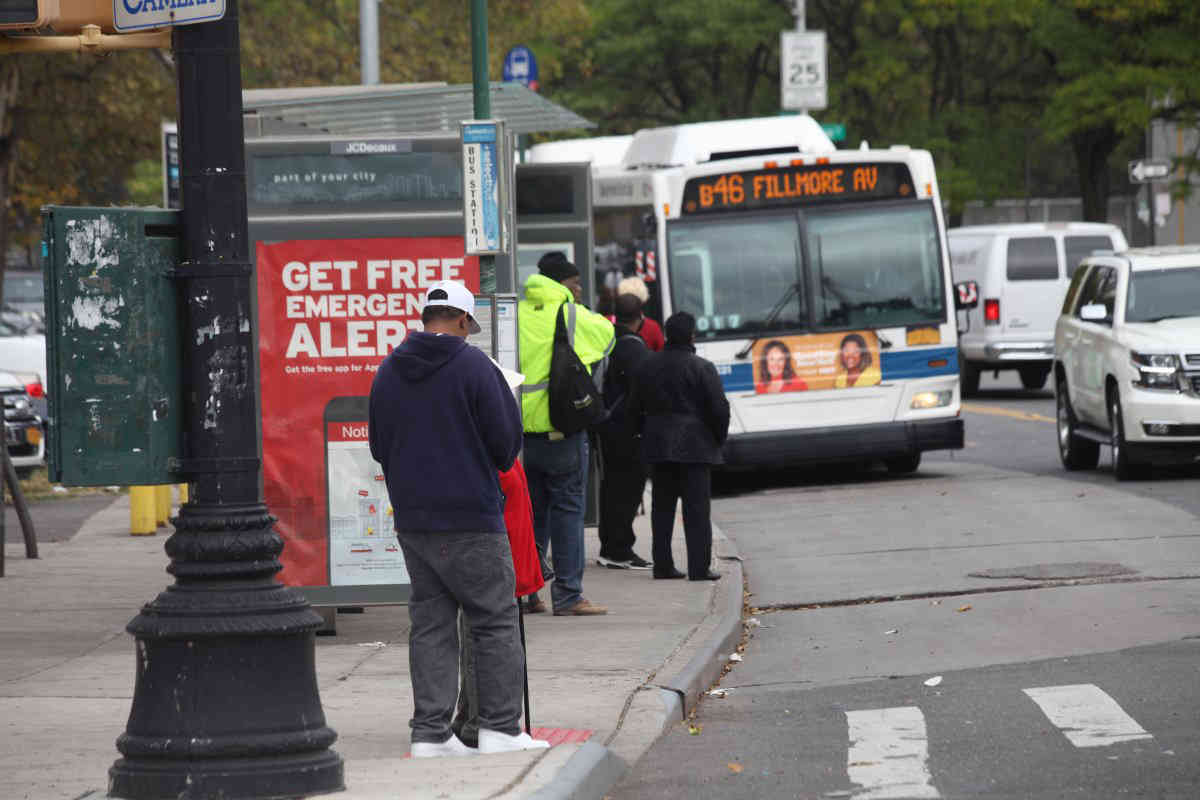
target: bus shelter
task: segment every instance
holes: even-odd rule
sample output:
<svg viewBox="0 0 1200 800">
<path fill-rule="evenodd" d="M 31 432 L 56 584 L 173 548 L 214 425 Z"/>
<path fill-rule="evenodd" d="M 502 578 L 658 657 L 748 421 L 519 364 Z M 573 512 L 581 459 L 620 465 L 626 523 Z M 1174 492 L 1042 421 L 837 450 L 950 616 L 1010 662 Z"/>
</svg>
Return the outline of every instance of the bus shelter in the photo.
<svg viewBox="0 0 1200 800">
<path fill-rule="evenodd" d="M 460 123 L 472 117 L 472 86 L 423 84 L 250 90 L 244 96 L 249 233 L 256 262 L 255 311 L 259 334 L 258 364 L 264 496 L 285 542 L 280 580 L 302 589 L 317 608 L 406 602 L 409 579 L 394 536 L 386 483 L 367 446 L 367 398 L 378 363 L 420 322 L 420 299 L 427 285 L 443 279 L 459 280 L 480 293 L 480 259 L 465 254 Z M 507 252 L 496 257 L 495 297 L 481 299 L 492 315 L 494 353 L 515 344 L 515 298 L 519 263 L 532 260 L 551 243 L 564 243 L 581 265 L 591 263 L 590 174 L 585 164 L 537 169 L 526 178 L 512 165 L 513 136 L 593 126 L 590 122 L 516 83 L 491 84 L 492 116 L 505 122 L 509 185 Z"/>
</svg>

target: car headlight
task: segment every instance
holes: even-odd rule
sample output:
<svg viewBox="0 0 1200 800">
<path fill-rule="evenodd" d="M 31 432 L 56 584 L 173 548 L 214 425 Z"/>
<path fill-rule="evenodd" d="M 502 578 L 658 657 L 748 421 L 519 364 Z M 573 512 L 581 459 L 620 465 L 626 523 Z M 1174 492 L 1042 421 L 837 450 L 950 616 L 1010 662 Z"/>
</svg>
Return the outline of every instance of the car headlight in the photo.
<svg viewBox="0 0 1200 800">
<path fill-rule="evenodd" d="M 914 395 L 910 404 L 910 408 L 916 410 L 921 410 L 935 408 L 949 405 L 951 401 L 953 393 L 949 390 L 942 391 L 931 391 L 919 392 Z"/>
<path fill-rule="evenodd" d="M 1131 351 L 1131 360 L 1138 373 L 1138 377 L 1133 384 L 1145 389 L 1178 390 L 1179 384 L 1177 373 L 1181 364 L 1176 354 L 1151 353 L 1142 353 L 1135 351 Z"/>
</svg>

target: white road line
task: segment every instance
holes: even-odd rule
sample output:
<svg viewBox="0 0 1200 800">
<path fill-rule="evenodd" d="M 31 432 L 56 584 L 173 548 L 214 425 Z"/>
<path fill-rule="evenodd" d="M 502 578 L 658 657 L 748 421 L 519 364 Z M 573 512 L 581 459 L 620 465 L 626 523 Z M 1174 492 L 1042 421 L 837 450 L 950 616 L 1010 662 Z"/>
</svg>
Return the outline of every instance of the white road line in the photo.
<svg viewBox="0 0 1200 800">
<path fill-rule="evenodd" d="M 1106 693 L 1094 684 L 1082 684 L 1029 688 L 1023 690 L 1075 746 L 1080 748 L 1106 746 L 1121 742 L 1153 738 Z"/>
<path fill-rule="evenodd" d="M 854 794 L 855 800 L 883 800 L 889 798 L 941 798 L 933 784 L 928 769 L 928 751 L 925 718 L 917 707 L 897 707 L 846 712 L 849 731 L 848 772 L 850 781 L 861 786 Z"/>
</svg>

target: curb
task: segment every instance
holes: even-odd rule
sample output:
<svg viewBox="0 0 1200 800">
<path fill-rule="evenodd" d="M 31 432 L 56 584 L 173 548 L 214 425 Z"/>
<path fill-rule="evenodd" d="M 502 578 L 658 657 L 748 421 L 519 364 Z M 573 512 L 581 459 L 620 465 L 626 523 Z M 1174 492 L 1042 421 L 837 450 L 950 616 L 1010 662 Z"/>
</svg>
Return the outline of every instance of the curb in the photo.
<svg viewBox="0 0 1200 800">
<path fill-rule="evenodd" d="M 670 727 L 682 721 L 699 700 L 700 694 L 716 681 L 727 662 L 722 654 L 733 652 L 742 634 L 743 570 L 740 556 L 735 545 L 714 525 L 714 554 L 729 566 L 716 591 L 718 595 L 714 613 L 718 618 L 716 628 L 687 663 L 665 683 L 645 685 L 636 690 L 630 708 L 631 713 L 636 710 L 651 718 L 642 728 L 641 735 L 629 733 L 630 741 L 620 741 L 623 757 L 614 751 L 628 725 L 623 723 L 609 739 L 608 746 L 590 740 L 571 757 L 550 782 L 529 796 L 529 800 L 601 800 Z M 672 674 L 672 664 L 670 660 L 659 669 L 659 674 Z"/>
</svg>

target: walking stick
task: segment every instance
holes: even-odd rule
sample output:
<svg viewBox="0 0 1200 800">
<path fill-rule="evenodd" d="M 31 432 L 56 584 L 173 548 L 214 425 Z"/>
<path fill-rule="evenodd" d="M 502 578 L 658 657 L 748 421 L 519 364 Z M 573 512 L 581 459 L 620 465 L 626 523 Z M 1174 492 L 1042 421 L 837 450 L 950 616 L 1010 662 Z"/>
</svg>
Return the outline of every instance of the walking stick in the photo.
<svg viewBox="0 0 1200 800">
<path fill-rule="evenodd" d="M 523 603 L 518 599 L 519 619 L 519 627 L 520 637 L 523 653 L 524 706 L 525 720 L 525 732 L 531 736 L 529 684 L 526 639 L 525 635 L 524 616 L 524 610 Z"/>
</svg>

